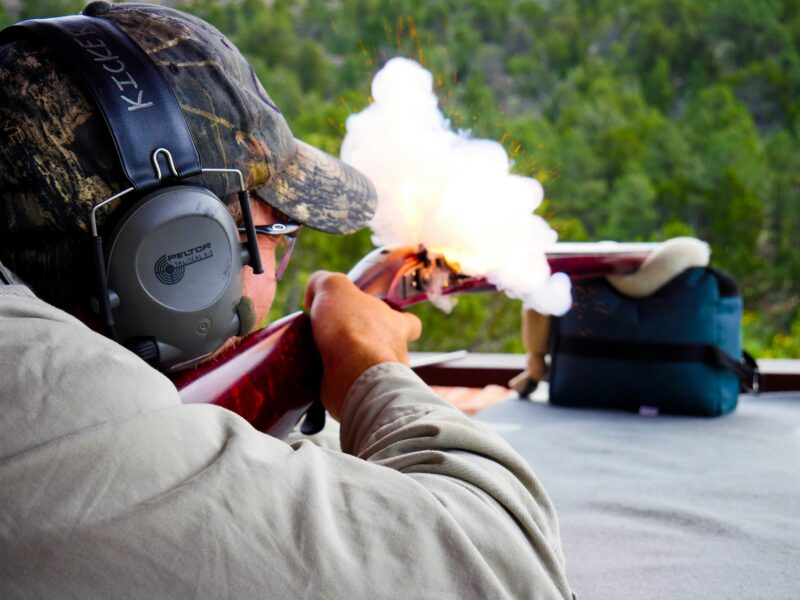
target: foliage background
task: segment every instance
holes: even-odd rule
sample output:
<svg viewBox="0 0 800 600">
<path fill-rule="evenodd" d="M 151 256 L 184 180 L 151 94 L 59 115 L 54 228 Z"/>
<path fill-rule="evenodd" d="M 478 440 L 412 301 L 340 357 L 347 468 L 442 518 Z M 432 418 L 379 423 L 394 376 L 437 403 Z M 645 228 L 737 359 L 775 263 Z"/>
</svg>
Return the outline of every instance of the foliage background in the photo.
<svg viewBox="0 0 800 600">
<path fill-rule="evenodd" d="M 281 108 L 296 136 L 337 155 L 347 116 L 368 105 L 371 76 L 389 58 L 402 55 L 418 60 L 434 73 L 440 103 L 455 128 L 470 129 L 475 136 L 500 140 L 513 158 L 516 173 L 537 177 L 545 187 L 546 201 L 541 211 L 565 240 L 660 240 L 679 235 L 695 235 L 713 245 L 712 263 L 737 277 L 745 297 L 745 346 L 758 356 L 800 357 L 800 4 L 794 0 L 505 0 L 232 0 L 225 2 L 198 0 L 168 3 L 205 18 L 225 32 L 248 57 L 271 96 Z M 521 351 L 518 304 L 499 295 L 463 297 L 453 314 L 444 316 L 428 305 L 416 309 L 427 327 L 419 349 L 467 348 L 484 351 Z M 305 230 L 270 317 L 296 310 L 306 278 L 315 268 L 346 270 L 371 248 L 368 232 L 340 238 Z M 83 2 L 60 0 L 0 3 L 2 25 L 24 18 L 67 14 L 81 9 Z"/>
</svg>

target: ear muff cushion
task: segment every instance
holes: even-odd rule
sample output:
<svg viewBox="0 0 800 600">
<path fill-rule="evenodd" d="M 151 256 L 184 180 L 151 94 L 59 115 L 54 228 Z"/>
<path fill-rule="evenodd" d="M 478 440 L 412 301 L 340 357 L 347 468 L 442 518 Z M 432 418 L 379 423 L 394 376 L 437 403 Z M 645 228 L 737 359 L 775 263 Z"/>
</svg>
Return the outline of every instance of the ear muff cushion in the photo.
<svg viewBox="0 0 800 600">
<path fill-rule="evenodd" d="M 258 318 L 253 300 L 249 297 L 243 296 L 237 308 L 237 312 L 240 326 L 239 335 L 243 336 L 254 331 L 258 324 Z"/>
</svg>

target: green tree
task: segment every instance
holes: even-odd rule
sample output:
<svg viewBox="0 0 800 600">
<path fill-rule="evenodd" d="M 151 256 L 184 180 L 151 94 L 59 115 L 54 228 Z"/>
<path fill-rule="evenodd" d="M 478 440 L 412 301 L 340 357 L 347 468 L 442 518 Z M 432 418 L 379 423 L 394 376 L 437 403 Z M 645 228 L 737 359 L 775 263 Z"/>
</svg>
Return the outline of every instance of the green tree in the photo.
<svg viewBox="0 0 800 600">
<path fill-rule="evenodd" d="M 371 77 L 389 58 L 399 55 L 422 61 L 433 71 L 443 109 L 455 124 L 480 136 L 500 140 L 513 158 L 513 172 L 540 178 L 547 198 L 539 210 L 566 239 L 656 239 L 691 233 L 711 242 L 714 262 L 738 276 L 752 310 L 746 321 L 746 339 L 766 354 L 800 356 L 791 339 L 800 287 L 800 3 L 789 0 L 594 0 L 467 0 L 223 0 L 183 0 L 178 4 L 216 25 L 243 50 L 296 136 L 337 154 L 347 116 L 368 104 Z M 423 348 L 518 349 L 518 305 L 498 294 L 463 299 L 450 317 L 424 306 L 418 309 L 427 322 Z M 298 307 L 305 278 L 315 267 L 346 270 L 371 248 L 368 232 L 342 238 L 303 231 L 294 264 L 281 285 L 273 317 Z M 35 0 L 0 4 L 0 22 L 78 12 L 84 0 Z"/>
<path fill-rule="evenodd" d="M 611 190 L 605 206 L 606 222 L 598 228 L 599 237 L 612 240 L 636 240 L 649 239 L 657 229 L 658 219 L 658 213 L 655 206 L 656 190 L 649 177 L 641 171 L 631 171 L 616 179 Z"/>
</svg>

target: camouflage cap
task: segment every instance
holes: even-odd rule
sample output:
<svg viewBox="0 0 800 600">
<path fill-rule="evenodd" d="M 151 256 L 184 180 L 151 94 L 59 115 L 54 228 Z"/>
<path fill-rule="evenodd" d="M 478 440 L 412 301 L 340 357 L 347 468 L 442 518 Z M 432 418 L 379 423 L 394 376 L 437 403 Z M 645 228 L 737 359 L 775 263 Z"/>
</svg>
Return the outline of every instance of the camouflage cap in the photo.
<svg viewBox="0 0 800 600">
<path fill-rule="evenodd" d="M 90 3 L 83 13 L 112 21 L 132 38 L 159 67 L 175 93 L 205 167 L 239 168 L 244 174 L 247 187 L 272 206 L 301 223 L 329 233 L 348 233 L 362 228 L 375 212 L 376 192 L 370 181 L 361 173 L 337 159 L 294 138 L 286 122 L 243 56 L 216 28 L 197 18 L 162 5 Z M 94 204 L 128 187 L 111 136 L 99 111 L 72 71 L 36 39 L 23 38 L 0 46 L 0 231 L 18 232 L 47 231 L 75 232 L 88 230 L 90 212 Z M 209 188 L 222 199 L 238 190 L 238 181 L 220 174 L 207 174 L 191 179 Z M 111 204 L 99 214 L 100 224 L 117 208 Z"/>
</svg>

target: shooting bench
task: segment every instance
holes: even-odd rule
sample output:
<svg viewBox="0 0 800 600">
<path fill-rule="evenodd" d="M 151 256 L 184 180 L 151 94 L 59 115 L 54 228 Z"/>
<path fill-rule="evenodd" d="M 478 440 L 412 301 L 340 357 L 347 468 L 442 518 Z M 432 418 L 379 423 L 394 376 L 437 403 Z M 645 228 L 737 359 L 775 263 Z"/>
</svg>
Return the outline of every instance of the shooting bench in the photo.
<svg viewBox="0 0 800 600">
<path fill-rule="evenodd" d="M 741 395 L 737 410 L 718 419 L 671 416 L 647 417 L 629 413 L 554 407 L 539 401 L 510 399 L 481 412 L 475 417 L 500 433 L 534 468 L 558 510 L 569 579 L 579 598 L 672 600 L 685 598 L 730 599 L 796 598 L 800 591 L 800 391 Z"/>
</svg>

